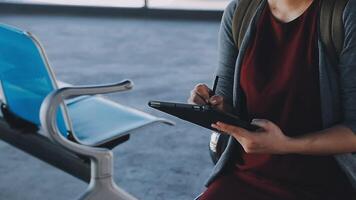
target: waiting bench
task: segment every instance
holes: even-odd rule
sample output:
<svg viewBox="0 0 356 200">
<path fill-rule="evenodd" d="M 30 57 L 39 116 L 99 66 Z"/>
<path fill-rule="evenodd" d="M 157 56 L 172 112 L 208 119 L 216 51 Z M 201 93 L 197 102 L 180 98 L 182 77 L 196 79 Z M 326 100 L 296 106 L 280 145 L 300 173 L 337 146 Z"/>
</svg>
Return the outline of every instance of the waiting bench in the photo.
<svg viewBox="0 0 356 200">
<path fill-rule="evenodd" d="M 129 139 L 129 131 L 157 122 L 162 122 L 173 126 L 173 123 L 165 119 L 155 117 L 146 113 L 119 104 L 96 94 L 102 94 L 130 90 L 133 86 L 132 81 L 126 80 L 115 84 L 96 86 L 75 87 L 68 85 L 64 87 L 59 87 L 44 51 L 40 43 L 32 34 L 4 24 L 0 24 L 0 92 L 2 116 L 0 120 L 0 138 L 12 145 L 29 153 L 85 181 L 90 182 L 87 192 L 80 197 L 80 199 L 134 199 L 133 197 L 117 187 L 113 180 L 113 157 L 110 149 Z"/>
</svg>

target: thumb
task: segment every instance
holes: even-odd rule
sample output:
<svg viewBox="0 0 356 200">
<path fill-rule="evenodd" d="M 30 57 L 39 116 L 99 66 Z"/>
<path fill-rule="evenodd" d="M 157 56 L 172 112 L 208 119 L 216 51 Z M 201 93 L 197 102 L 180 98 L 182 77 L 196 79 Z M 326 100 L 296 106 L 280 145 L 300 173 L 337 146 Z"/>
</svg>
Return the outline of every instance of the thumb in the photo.
<svg viewBox="0 0 356 200">
<path fill-rule="evenodd" d="M 251 124 L 255 125 L 264 129 L 265 130 L 270 130 L 272 128 L 273 124 L 271 121 L 264 119 L 253 119 L 251 122 Z"/>
<path fill-rule="evenodd" d="M 209 103 L 211 103 L 213 105 L 219 105 L 223 103 L 223 97 L 215 95 L 213 96 L 209 99 Z"/>
</svg>

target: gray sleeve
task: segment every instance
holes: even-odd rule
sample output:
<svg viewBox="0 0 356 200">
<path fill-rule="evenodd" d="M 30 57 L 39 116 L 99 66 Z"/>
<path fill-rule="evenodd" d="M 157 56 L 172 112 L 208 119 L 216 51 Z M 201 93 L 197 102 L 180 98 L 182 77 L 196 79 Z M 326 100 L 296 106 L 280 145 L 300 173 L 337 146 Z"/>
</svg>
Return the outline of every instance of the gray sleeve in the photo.
<svg viewBox="0 0 356 200">
<path fill-rule="evenodd" d="M 351 129 L 356 134 L 356 0 L 350 0 L 347 5 L 344 12 L 345 37 L 344 48 L 340 56 L 340 62 L 339 66 L 340 74 L 341 98 L 343 115 L 343 124 Z"/>
<path fill-rule="evenodd" d="M 236 5 L 236 0 L 232 0 L 226 8 L 223 15 L 220 27 L 218 41 L 218 67 L 215 75 L 219 77 L 218 83 L 216 89 L 216 94 L 222 96 L 226 99 L 226 102 L 232 105 L 233 89 L 234 79 L 235 65 L 238 53 L 238 51 L 234 43 L 232 32 L 232 19 L 235 11 Z"/>
</svg>

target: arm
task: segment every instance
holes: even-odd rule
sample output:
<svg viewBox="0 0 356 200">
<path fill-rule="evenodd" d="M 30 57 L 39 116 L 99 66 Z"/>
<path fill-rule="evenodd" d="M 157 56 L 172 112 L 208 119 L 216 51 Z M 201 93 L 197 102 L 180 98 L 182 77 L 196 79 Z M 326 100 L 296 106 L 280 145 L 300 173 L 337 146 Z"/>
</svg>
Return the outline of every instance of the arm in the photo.
<svg viewBox="0 0 356 200">
<path fill-rule="evenodd" d="M 295 138 L 287 137 L 280 129 L 277 125 L 270 121 L 262 119 L 254 119 L 252 123 L 262 128 L 255 132 L 251 132 L 244 129 L 219 122 L 211 126 L 217 129 L 234 137 L 243 147 L 246 153 L 259 153 L 282 154 L 297 154 L 320 155 L 329 155 L 356 152 L 356 135 L 348 128 L 342 125 L 337 125 L 327 129 L 318 132 L 308 133 L 301 137 Z"/>
<path fill-rule="evenodd" d="M 233 14 L 236 8 L 236 1 L 232 1 L 227 7 L 224 12 L 221 23 L 219 32 L 218 41 L 218 67 L 215 74 L 219 77 L 219 80 L 216 89 L 216 95 L 223 97 L 225 102 L 230 105 L 232 105 L 233 89 L 236 59 L 237 59 L 238 51 L 234 43 L 231 27 L 232 22 Z"/>
<path fill-rule="evenodd" d="M 326 155 L 335 154 L 341 154 L 345 153 L 356 152 L 356 137 L 354 133 L 348 128 L 342 125 L 337 125 L 319 132 L 308 134 L 306 136 L 295 139 L 293 143 L 292 141 L 288 151 L 293 153 L 293 152 L 301 154 L 314 154 L 318 155 L 322 154 Z"/>
<path fill-rule="evenodd" d="M 231 27 L 233 15 L 236 7 L 236 1 L 232 1 L 227 7 L 224 12 L 221 23 L 219 32 L 218 41 L 218 67 L 215 73 L 215 75 L 219 77 L 218 82 L 217 86 L 216 84 L 215 96 L 209 87 L 204 84 L 198 84 L 191 92 L 190 98 L 188 100 L 189 103 L 202 104 L 210 103 L 217 108 L 224 111 L 229 112 L 232 110 L 233 84 L 234 82 L 235 66 L 238 53 L 237 49 L 234 43 L 233 38 Z"/>
<path fill-rule="evenodd" d="M 342 52 L 340 56 L 339 71 L 340 76 L 341 96 L 342 108 L 343 120 L 342 125 L 346 126 L 356 134 L 356 15 L 355 11 L 356 9 L 356 5 L 355 1 L 349 1 L 345 9 L 344 21 L 345 27 L 345 38 L 344 47 Z"/>
</svg>

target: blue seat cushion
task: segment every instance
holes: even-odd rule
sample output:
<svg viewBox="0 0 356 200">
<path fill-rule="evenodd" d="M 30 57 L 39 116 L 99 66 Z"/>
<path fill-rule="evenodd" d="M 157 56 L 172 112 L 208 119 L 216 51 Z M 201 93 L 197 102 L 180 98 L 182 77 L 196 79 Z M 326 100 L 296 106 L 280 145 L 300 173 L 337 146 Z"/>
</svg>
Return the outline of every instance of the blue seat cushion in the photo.
<svg viewBox="0 0 356 200">
<path fill-rule="evenodd" d="M 91 97 L 83 98 L 67 103 L 68 110 L 70 119 L 71 119 L 75 137 L 79 143 L 87 145 L 96 146 L 104 144 L 120 137 L 120 136 L 127 135 L 129 131 L 136 129 L 154 122 L 158 121 L 158 118 L 131 108 L 126 107 L 100 96 L 93 96 Z"/>
</svg>

